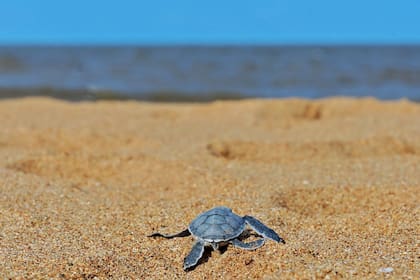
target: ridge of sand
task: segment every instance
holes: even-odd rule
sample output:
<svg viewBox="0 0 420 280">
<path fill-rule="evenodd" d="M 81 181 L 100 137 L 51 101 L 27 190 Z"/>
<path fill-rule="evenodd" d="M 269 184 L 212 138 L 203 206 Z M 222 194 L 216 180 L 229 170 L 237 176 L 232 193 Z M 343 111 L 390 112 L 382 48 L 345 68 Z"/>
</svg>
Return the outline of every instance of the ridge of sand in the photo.
<svg viewBox="0 0 420 280">
<path fill-rule="evenodd" d="M 0 101 L 0 278 L 34 278 L 95 279 L 121 278 L 150 279 L 256 279 L 371 278 L 420 279 L 419 245 L 420 195 L 420 105 L 405 100 L 385 102 L 372 99 L 335 98 L 312 101 L 299 99 L 226 101 L 201 104 L 176 104 L 129 102 L 72 103 L 43 98 L 27 98 Z M 287 241 L 286 245 L 269 242 L 256 251 L 242 251 L 231 246 L 222 254 L 214 252 L 193 271 L 186 273 L 182 270 L 182 262 L 192 245 L 192 237 L 170 240 L 146 238 L 152 231 L 175 232 L 184 228 L 198 213 L 218 205 L 230 206 L 237 213 L 254 215 L 278 232 Z"/>
</svg>

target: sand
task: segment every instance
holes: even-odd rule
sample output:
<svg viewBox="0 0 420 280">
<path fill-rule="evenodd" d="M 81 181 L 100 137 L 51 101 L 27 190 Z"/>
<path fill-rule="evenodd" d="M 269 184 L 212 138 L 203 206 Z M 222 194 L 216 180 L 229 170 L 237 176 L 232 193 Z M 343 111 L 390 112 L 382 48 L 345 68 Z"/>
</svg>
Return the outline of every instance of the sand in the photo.
<svg viewBox="0 0 420 280">
<path fill-rule="evenodd" d="M 73 103 L 44 98 L 6 100 L 0 101 L 0 279 L 61 278 L 68 279 L 187 279 L 334 279 L 341 278 L 366 279 L 379 278 L 420 279 L 420 204 L 420 105 L 406 101 L 382 102 L 374 99 L 276 100 L 249 100 L 200 104 L 177 104 L 126 102 Z M 145 237 L 155 231 L 171 233 L 183 230 L 194 217 L 203 211 L 219 205 L 227 205 L 240 215 L 253 215 L 277 231 L 286 241 L 285 245 L 269 241 L 257 251 L 245 251 L 229 246 L 225 252 L 208 252 L 204 261 L 190 272 L 183 272 L 182 264 L 193 243 L 193 237 L 166 240 Z"/>
</svg>

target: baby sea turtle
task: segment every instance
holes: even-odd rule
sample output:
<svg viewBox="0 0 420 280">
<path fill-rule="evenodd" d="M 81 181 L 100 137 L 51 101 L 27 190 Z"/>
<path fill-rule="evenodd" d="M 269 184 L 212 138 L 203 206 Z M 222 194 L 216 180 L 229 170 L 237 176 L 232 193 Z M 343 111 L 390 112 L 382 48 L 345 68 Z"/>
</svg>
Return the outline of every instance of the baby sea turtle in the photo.
<svg viewBox="0 0 420 280">
<path fill-rule="evenodd" d="M 162 237 L 166 238 L 183 237 L 191 235 L 196 238 L 196 241 L 187 257 L 184 260 L 184 271 L 195 266 L 203 255 L 205 246 L 210 246 L 216 251 L 219 247 L 230 243 L 237 247 L 247 250 L 254 250 L 262 246 L 267 238 L 279 242 L 285 243 L 285 241 L 274 231 L 252 216 L 247 216 L 241 217 L 233 213 L 229 207 L 221 207 L 216 207 L 197 216 L 184 231 L 174 234 L 169 234 L 153 233 L 148 237 Z M 246 228 L 246 224 L 250 227 L 263 238 L 247 243 L 242 242 L 239 238 Z"/>
</svg>

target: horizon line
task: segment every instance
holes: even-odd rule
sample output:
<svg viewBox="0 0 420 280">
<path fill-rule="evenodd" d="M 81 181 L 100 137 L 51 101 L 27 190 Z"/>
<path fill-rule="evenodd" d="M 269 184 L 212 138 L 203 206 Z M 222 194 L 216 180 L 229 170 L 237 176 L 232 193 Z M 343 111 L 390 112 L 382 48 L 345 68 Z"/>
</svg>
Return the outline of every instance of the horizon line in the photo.
<svg viewBox="0 0 420 280">
<path fill-rule="evenodd" d="M 377 42 L 356 42 L 352 41 L 340 42 L 279 42 L 111 42 L 107 41 L 99 42 L 0 42 L 0 47 L 327 47 L 331 46 L 336 47 L 373 47 L 390 46 L 394 47 L 398 46 L 405 47 L 411 47 L 420 46 L 420 41 L 411 42 L 393 42 L 389 41 Z"/>
</svg>

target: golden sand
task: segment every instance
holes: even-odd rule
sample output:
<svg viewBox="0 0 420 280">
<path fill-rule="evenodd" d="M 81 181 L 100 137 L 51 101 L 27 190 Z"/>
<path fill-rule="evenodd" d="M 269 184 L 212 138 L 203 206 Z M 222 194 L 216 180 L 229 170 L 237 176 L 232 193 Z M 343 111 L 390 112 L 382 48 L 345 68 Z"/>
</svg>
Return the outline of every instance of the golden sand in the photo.
<svg viewBox="0 0 420 280">
<path fill-rule="evenodd" d="M 202 104 L 168 104 L 128 102 L 71 103 L 42 98 L 31 98 L 0 101 L 0 278 L 119 279 L 123 277 L 141 279 L 293 279 L 382 278 L 409 279 L 420 278 L 420 105 L 406 101 L 382 102 L 372 99 L 329 99 L 316 101 L 294 100 L 251 100 Z M 182 270 L 182 261 L 194 243 L 192 237 L 167 240 L 149 238 L 145 236 L 157 230 L 168 233 L 183 230 L 194 217 L 203 211 L 219 205 L 229 206 L 239 215 L 252 214 L 277 231 L 286 241 L 285 245 L 269 241 L 256 251 L 244 251 L 230 245 L 224 253 L 213 252 L 194 270 L 187 273 Z"/>
</svg>

